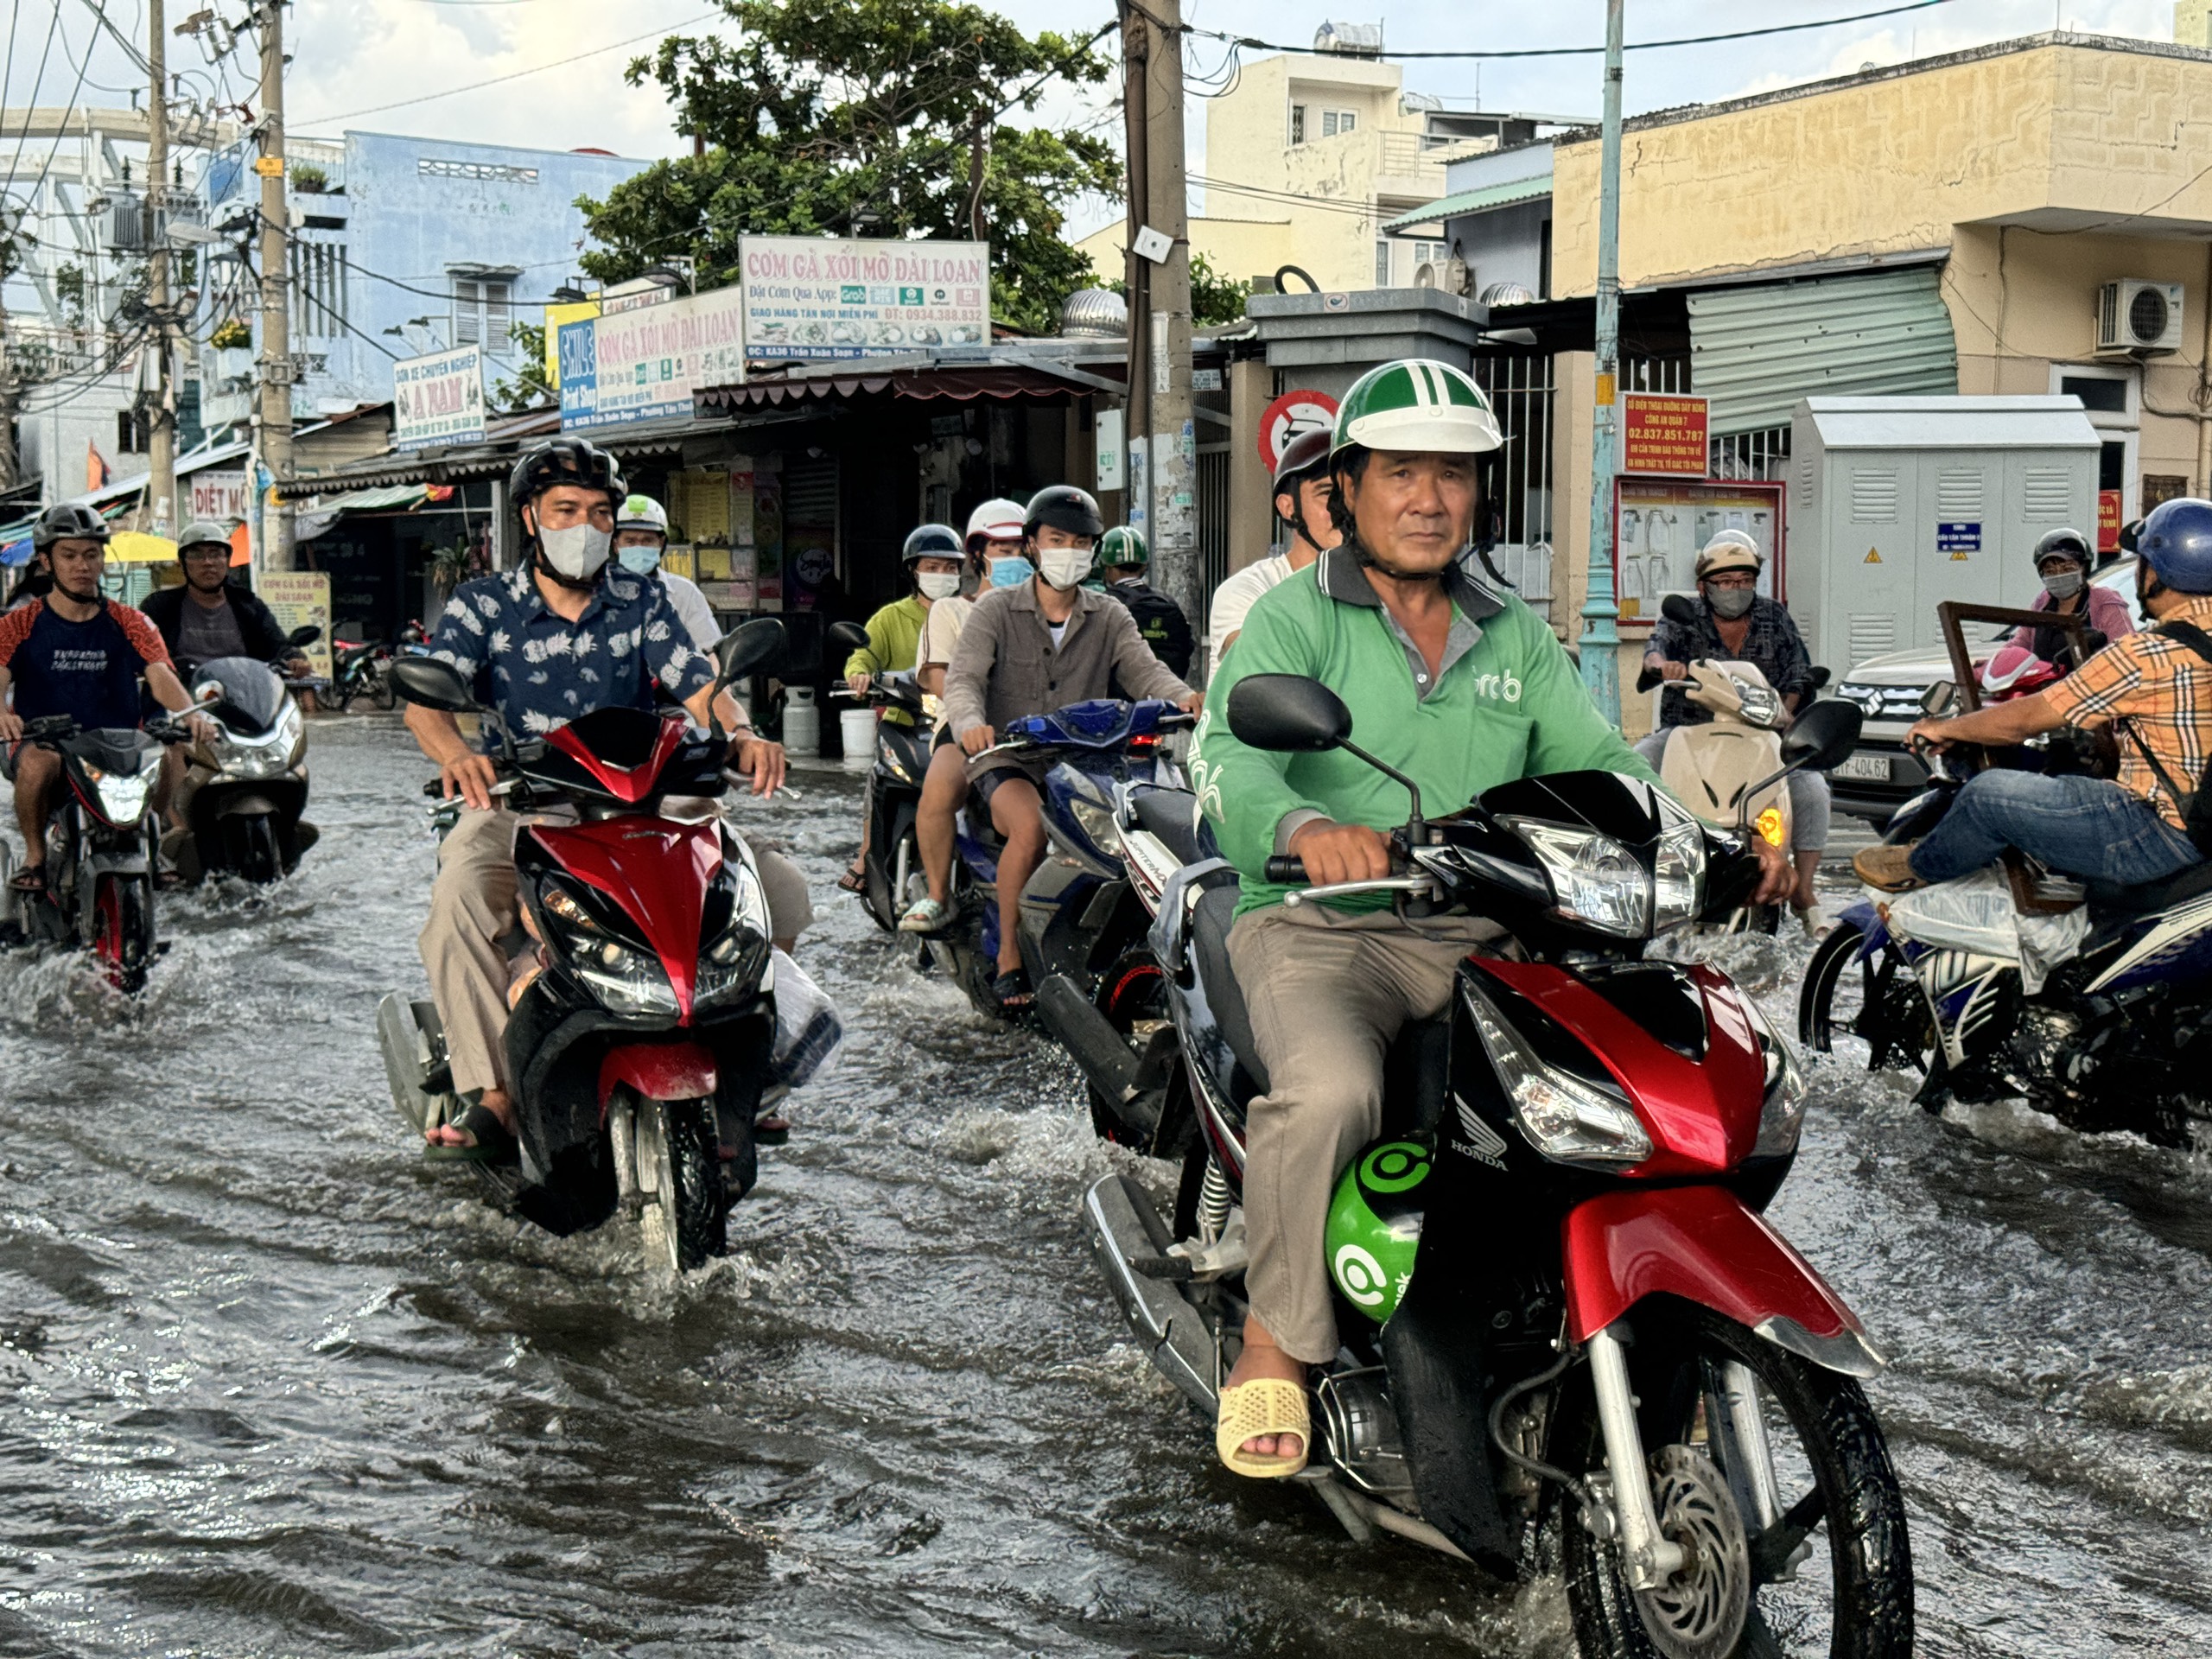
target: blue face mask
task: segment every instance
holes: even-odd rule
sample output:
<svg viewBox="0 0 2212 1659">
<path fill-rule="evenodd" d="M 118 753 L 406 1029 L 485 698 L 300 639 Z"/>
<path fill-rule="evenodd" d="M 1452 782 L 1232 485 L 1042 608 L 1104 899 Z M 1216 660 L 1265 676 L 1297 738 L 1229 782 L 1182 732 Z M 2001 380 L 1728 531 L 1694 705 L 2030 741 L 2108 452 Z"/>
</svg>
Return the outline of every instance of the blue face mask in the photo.
<svg viewBox="0 0 2212 1659">
<path fill-rule="evenodd" d="M 661 550 L 652 547 L 634 546 L 618 550 L 617 558 L 625 569 L 641 575 L 651 575 L 658 569 L 662 559 Z"/>
<path fill-rule="evenodd" d="M 1030 581 L 1035 573 L 1030 559 L 1016 555 L 993 558 L 991 564 L 991 581 L 995 588 L 1016 588 Z"/>
</svg>

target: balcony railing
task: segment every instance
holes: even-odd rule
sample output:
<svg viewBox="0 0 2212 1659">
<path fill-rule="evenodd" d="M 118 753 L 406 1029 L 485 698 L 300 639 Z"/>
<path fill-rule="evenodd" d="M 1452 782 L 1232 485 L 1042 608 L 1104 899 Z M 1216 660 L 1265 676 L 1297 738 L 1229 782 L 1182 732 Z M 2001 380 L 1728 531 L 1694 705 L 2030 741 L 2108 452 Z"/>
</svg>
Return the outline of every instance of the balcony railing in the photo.
<svg viewBox="0 0 2212 1659">
<path fill-rule="evenodd" d="M 1381 170 L 1387 175 L 1409 176 L 1431 168 L 1440 169 L 1446 163 L 1495 149 L 1495 142 L 1488 137 L 1466 137 L 1405 131 L 1387 131 L 1381 135 Z"/>
</svg>

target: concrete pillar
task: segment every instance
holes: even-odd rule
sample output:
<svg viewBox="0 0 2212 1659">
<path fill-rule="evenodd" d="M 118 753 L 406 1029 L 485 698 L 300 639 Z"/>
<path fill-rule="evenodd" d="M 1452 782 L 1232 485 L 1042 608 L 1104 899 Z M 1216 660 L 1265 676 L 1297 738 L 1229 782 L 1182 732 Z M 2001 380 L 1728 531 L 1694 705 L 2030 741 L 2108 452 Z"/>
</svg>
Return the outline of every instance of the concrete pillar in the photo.
<svg viewBox="0 0 2212 1659">
<path fill-rule="evenodd" d="M 1229 561 L 1230 570 L 1240 569 L 1266 556 L 1271 543 L 1273 519 L 1268 503 L 1270 472 L 1258 452 L 1259 419 L 1274 396 L 1274 372 L 1262 359 L 1251 359 L 1230 364 L 1225 379 L 1230 391 L 1231 422 L 1229 459 Z"/>
</svg>

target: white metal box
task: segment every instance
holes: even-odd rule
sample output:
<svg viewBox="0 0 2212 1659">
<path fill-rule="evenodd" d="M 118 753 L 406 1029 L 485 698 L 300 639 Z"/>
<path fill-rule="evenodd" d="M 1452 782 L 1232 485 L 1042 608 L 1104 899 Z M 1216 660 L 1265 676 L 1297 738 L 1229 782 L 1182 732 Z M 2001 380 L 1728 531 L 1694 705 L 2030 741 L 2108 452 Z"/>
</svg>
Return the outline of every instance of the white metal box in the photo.
<svg viewBox="0 0 2212 1659">
<path fill-rule="evenodd" d="M 2073 527 L 2095 545 L 2100 438 L 2075 396 L 1812 397 L 1798 402 L 1793 416 L 1787 601 L 1815 660 L 1838 674 L 1874 655 L 1939 643 L 1935 607 L 1946 599 L 2025 607 L 2041 589 L 2030 557 L 2036 542 L 2051 528 Z"/>
</svg>

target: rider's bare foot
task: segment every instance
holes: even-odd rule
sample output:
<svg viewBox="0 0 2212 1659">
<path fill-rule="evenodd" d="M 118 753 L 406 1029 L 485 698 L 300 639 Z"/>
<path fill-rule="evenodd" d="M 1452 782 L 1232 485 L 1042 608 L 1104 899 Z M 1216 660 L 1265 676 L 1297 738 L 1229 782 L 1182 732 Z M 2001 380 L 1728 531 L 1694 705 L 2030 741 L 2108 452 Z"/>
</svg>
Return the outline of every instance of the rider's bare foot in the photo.
<svg viewBox="0 0 2212 1659">
<path fill-rule="evenodd" d="M 1264 1377 L 1304 1384 L 1307 1366 L 1282 1351 L 1257 1319 L 1248 1316 L 1243 1329 L 1243 1348 L 1224 1384 L 1227 1388 Z M 1300 1437 L 1294 1433 L 1255 1435 L 1241 1443 L 1240 1450 L 1245 1453 L 1263 1457 L 1298 1458 L 1305 1450 Z"/>
<path fill-rule="evenodd" d="M 511 1135 L 514 1133 L 515 1122 L 512 1103 L 506 1090 L 487 1088 L 482 1093 L 479 1103 L 493 1115 Z M 475 1145 L 474 1135 L 454 1123 L 447 1123 L 426 1131 L 425 1139 L 430 1145 L 467 1147 Z"/>
</svg>

